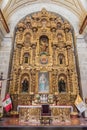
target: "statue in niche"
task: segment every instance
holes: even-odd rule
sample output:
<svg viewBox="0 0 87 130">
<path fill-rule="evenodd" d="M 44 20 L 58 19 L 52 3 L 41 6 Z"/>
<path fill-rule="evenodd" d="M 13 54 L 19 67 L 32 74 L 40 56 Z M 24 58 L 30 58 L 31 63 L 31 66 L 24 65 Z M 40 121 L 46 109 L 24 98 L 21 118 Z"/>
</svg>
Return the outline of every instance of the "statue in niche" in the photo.
<svg viewBox="0 0 87 130">
<path fill-rule="evenodd" d="M 18 22 L 16 35 L 15 41 L 18 43 L 21 43 L 22 45 L 23 39 L 23 34 L 25 27 L 24 23 L 23 22 L 22 20 L 19 24 Z"/>
<path fill-rule="evenodd" d="M 30 43 L 30 41 L 31 37 L 29 33 L 26 33 L 24 41 L 25 43 L 25 45 L 29 45 Z"/>
<path fill-rule="evenodd" d="M 23 28 L 18 28 L 20 29 L 16 32 L 16 36 L 15 41 L 18 43 L 22 41 L 23 37 Z"/>
<path fill-rule="evenodd" d="M 27 53 L 25 54 L 24 55 L 24 63 L 28 63 L 29 58 L 29 54 Z"/>
<path fill-rule="evenodd" d="M 64 57 L 61 53 L 59 56 L 59 63 L 62 64 L 63 64 L 64 60 Z"/>
<path fill-rule="evenodd" d="M 61 78 L 58 83 L 59 92 L 61 93 L 62 92 L 66 92 L 66 84 L 63 78 Z"/>
<path fill-rule="evenodd" d="M 29 82 L 26 77 L 22 82 L 22 92 L 28 92 L 29 84 Z"/>
<path fill-rule="evenodd" d="M 63 38 L 62 34 L 58 34 L 57 38 L 58 36 L 58 42 L 62 42 L 63 40 Z"/>
<path fill-rule="evenodd" d="M 24 59 L 24 63 L 28 63 L 28 57 L 25 57 Z"/>
<path fill-rule="evenodd" d="M 48 38 L 46 36 L 42 36 L 40 39 L 40 52 L 48 52 Z"/>
<path fill-rule="evenodd" d="M 72 42 L 72 33 L 70 31 L 66 33 L 66 41 Z"/>
</svg>

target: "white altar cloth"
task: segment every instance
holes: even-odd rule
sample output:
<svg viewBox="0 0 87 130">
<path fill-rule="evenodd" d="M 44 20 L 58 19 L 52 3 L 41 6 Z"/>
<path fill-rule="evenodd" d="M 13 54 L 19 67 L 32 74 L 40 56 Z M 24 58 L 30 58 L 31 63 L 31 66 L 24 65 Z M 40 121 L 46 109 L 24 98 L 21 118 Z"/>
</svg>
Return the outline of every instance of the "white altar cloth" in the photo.
<svg viewBox="0 0 87 130">
<path fill-rule="evenodd" d="M 20 108 L 41 108 L 41 105 L 29 105 L 31 106 L 27 105 L 18 105 L 17 110 L 18 112 Z M 70 108 L 72 113 L 73 111 L 73 107 L 71 106 L 66 106 L 62 105 L 64 106 L 59 106 L 55 105 L 54 107 L 54 105 L 50 105 L 50 108 Z"/>
</svg>

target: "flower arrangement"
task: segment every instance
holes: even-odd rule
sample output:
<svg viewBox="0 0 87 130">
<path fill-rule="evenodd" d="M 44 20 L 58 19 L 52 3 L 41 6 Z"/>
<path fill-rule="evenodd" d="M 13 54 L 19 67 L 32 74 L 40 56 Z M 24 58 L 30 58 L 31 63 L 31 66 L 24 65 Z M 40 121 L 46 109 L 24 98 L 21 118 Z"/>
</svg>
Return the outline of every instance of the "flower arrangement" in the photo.
<svg viewBox="0 0 87 130">
<path fill-rule="evenodd" d="M 53 104 L 53 95 L 51 93 L 48 97 L 48 103 Z"/>
<path fill-rule="evenodd" d="M 35 103 L 39 103 L 40 101 L 40 96 L 41 95 L 37 94 L 35 96 Z"/>
</svg>

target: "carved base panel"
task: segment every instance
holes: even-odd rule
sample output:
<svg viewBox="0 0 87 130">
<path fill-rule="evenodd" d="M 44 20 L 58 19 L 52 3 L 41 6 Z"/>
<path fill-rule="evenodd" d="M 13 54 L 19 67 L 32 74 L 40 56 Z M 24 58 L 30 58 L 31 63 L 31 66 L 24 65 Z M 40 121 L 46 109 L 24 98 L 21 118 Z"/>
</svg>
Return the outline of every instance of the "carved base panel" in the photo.
<svg viewBox="0 0 87 130">
<path fill-rule="evenodd" d="M 19 104 L 18 108 L 19 114 L 19 121 L 27 121 L 36 120 L 40 120 L 41 118 L 41 106 L 40 105 L 38 106 L 20 106 Z M 52 120 L 56 119 L 61 121 L 62 122 L 63 121 L 70 120 L 70 113 L 73 112 L 73 107 L 71 106 L 50 106 L 51 112 L 51 118 Z"/>
<path fill-rule="evenodd" d="M 40 114 L 41 110 L 41 106 L 35 106 L 37 107 L 33 106 L 18 106 L 19 116 L 19 121 L 27 121 L 36 120 L 40 119 L 40 115 L 41 113 Z"/>
<path fill-rule="evenodd" d="M 71 106 L 55 106 L 51 107 L 51 108 L 53 119 L 57 119 L 57 120 L 62 122 L 63 121 L 70 121 L 70 114 L 73 110 L 73 107 Z"/>
</svg>

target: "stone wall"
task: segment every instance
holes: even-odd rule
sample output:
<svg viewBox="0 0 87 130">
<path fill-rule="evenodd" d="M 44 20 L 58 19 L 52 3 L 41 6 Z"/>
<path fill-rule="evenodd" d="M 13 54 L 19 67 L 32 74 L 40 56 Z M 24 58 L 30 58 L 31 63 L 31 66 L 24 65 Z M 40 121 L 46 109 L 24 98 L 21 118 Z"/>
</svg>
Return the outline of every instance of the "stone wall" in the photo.
<svg viewBox="0 0 87 130">
<path fill-rule="evenodd" d="M 82 93 L 83 97 L 87 97 L 87 88 L 86 90 L 87 84 L 87 43 L 85 41 L 84 37 L 80 36 L 77 37 L 77 43 L 76 41 L 77 47 L 78 56 L 79 64 L 80 71 L 81 81 Z"/>
<path fill-rule="evenodd" d="M 10 58 L 11 49 L 12 43 L 11 39 L 13 38 L 9 37 L 5 37 L 3 41 L 1 42 L 0 51 L 0 73 L 3 72 L 3 79 L 7 79 L 8 77 L 9 64 Z M 1 106 L 2 100 L 4 98 L 6 90 L 6 86 L 7 80 L 3 80 L 2 83 L 1 97 L 0 104 Z"/>
<path fill-rule="evenodd" d="M 87 98 L 87 44 L 83 36 L 78 36 L 77 39 L 77 44 L 76 42 L 77 46 L 77 50 L 79 63 L 80 74 L 81 80 L 81 87 L 83 99 L 85 102 L 85 98 Z M 85 111 L 85 117 L 87 117 L 87 111 Z"/>
</svg>

